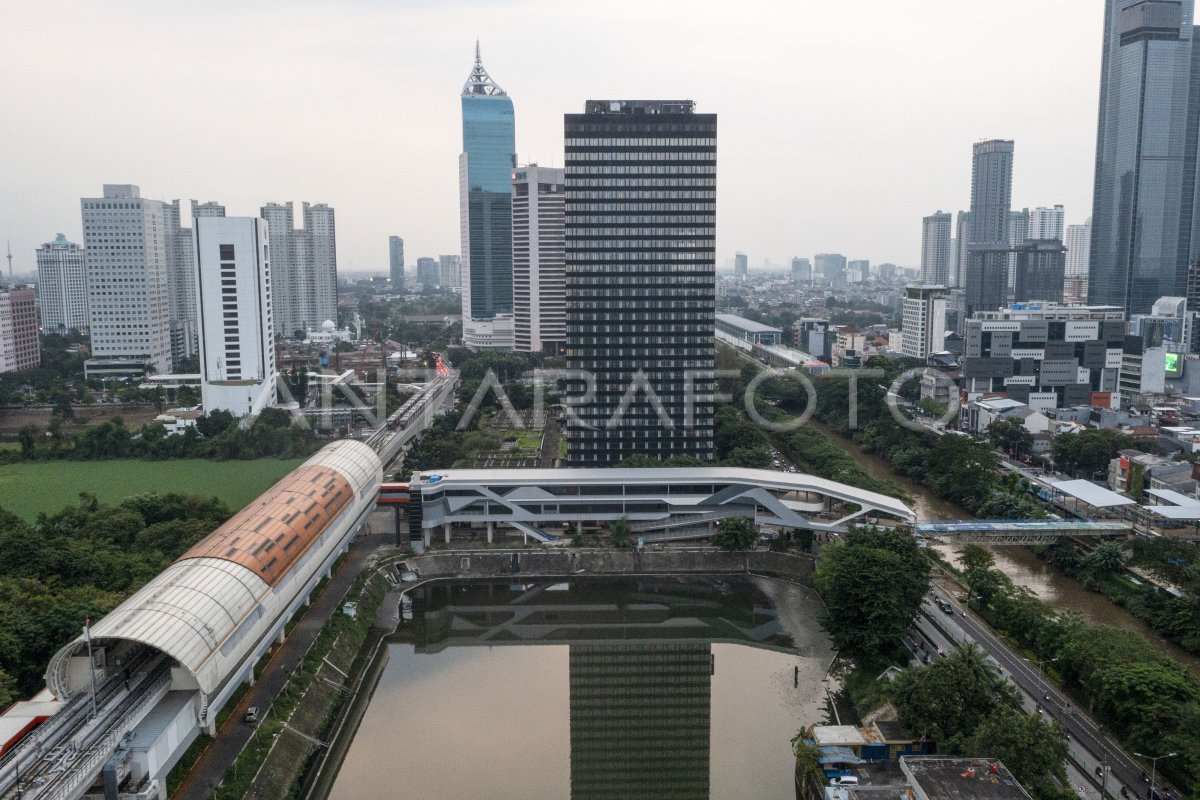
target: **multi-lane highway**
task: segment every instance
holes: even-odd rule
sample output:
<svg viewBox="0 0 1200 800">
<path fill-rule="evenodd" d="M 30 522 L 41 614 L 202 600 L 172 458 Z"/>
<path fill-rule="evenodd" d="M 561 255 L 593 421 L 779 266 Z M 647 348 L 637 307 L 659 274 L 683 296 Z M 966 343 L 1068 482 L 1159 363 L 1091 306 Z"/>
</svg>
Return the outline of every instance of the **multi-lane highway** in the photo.
<svg viewBox="0 0 1200 800">
<path fill-rule="evenodd" d="M 1149 790 L 1142 767 L 1087 714 L 1074 706 L 1066 695 L 1046 679 L 1038 666 L 1020 655 L 945 591 L 935 590 L 942 602 L 949 605 L 952 614 L 944 613 L 931 598 L 926 598 L 916 626 L 920 635 L 946 648 L 959 642 L 974 641 L 986 650 L 1021 693 L 1026 709 L 1036 713 L 1038 709 L 1058 720 L 1068 732 L 1070 757 L 1076 769 L 1072 774 L 1072 782 L 1078 792 L 1080 779 L 1085 779 L 1097 790 L 1104 784 L 1103 769 L 1106 763 L 1109 769 L 1106 790 L 1106 798 L 1120 798 L 1123 786 L 1131 797 L 1147 797 Z M 1165 794 L 1165 786 L 1160 781 L 1159 792 Z"/>
</svg>

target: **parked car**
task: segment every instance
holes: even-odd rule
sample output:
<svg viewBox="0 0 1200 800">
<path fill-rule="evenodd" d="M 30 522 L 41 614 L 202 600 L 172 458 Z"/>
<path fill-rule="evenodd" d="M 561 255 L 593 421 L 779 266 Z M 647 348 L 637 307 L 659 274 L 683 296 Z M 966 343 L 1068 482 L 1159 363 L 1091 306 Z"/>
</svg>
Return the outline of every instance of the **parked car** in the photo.
<svg viewBox="0 0 1200 800">
<path fill-rule="evenodd" d="M 248 707 L 244 716 L 244 722 L 252 724 L 257 722 L 259 718 L 259 708 L 255 706 Z"/>
<path fill-rule="evenodd" d="M 836 776 L 830 779 L 830 786 L 855 786 L 859 785 L 859 780 L 856 776 L 848 775 L 844 775 L 840 776 Z"/>
</svg>

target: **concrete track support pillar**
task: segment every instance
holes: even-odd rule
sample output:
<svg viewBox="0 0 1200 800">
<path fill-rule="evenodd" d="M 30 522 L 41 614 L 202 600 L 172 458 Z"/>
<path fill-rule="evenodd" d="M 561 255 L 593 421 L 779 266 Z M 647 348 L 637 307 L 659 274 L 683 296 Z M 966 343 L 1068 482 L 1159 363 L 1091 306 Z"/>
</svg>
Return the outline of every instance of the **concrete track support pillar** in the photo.
<svg viewBox="0 0 1200 800">
<path fill-rule="evenodd" d="M 494 522 L 490 521 L 487 524 L 487 543 L 492 545 L 494 534 Z"/>
<path fill-rule="evenodd" d="M 444 542 L 448 545 L 451 541 L 451 527 L 450 523 L 444 523 L 443 526 Z"/>
</svg>

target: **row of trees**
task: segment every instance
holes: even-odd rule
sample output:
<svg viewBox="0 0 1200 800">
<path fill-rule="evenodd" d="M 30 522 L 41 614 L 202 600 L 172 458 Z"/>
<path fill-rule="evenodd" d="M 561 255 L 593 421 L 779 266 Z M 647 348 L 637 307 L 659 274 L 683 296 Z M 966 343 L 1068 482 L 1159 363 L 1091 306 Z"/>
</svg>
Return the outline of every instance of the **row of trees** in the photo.
<svg viewBox="0 0 1200 800">
<path fill-rule="evenodd" d="M 0 508 L 0 709 L 15 697 L 35 693 L 41 684 L 43 670 L 54 652 L 79 634 L 85 619 L 104 615 L 231 515 L 220 501 L 181 494 L 150 494 L 133 497 L 116 506 L 100 505 L 92 495 L 81 493 L 79 504 L 50 515 L 40 515 L 32 525 Z"/>
<path fill-rule="evenodd" d="M 1070 693 L 1119 736 L 1130 750 L 1153 753 L 1177 752 L 1179 756 L 1159 766 L 1178 784 L 1191 787 L 1200 781 L 1200 738 L 1194 734 L 1200 727 L 1200 682 L 1172 658 L 1158 650 L 1137 633 L 1108 626 L 1087 625 L 1078 615 L 1056 613 L 1026 588 L 1015 586 L 1007 576 L 992 567 L 991 555 L 977 548 L 964 552 L 965 579 L 978 609 L 996 627 L 1040 658 L 1050 663 Z M 1103 569 L 1109 555 L 1096 556 L 1091 569 Z"/>
<path fill-rule="evenodd" d="M 48 459 L 99 460 L 122 458 L 145 458 L 155 460 L 183 458 L 202 458 L 222 460 L 270 457 L 304 457 L 314 452 L 322 444 L 308 426 L 294 423 L 289 413 L 281 409 L 271 408 L 263 411 L 249 427 L 242 427 L 231 413 L 218 410 L 197 419 L 197 424 L 178 435 L 168 435 L 163 425 L 156 421 L 149 422 L 136 432 L 129 429 L 120 416 L 79 432 L 67 432 L 59 418 L 54 417 L 45 431 L 33 426 L 25 426 L 19 431 L 20 457 L 25 460 Z"/>
</svg>

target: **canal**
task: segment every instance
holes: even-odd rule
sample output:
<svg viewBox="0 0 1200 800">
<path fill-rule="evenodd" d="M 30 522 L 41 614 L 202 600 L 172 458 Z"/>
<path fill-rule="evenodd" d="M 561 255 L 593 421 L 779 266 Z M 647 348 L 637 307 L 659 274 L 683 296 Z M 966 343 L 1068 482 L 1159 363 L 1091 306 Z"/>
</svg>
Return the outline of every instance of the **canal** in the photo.
<svg viewBox="0 0 1200 800">
<path fill-rule="evenodd" d="M 1100 594 L 1088 591 L 1077 581 L 1053 568 L 1026 547 L 990 547 L 990 551 L 996 559 L 996 568 L 1003 572 L 1017 585 L 1027 587 L 1055 610 L 1075 612 L 1091 623 L 1109 625 L 1137 632 L 1176 658 L 1196 675 L 1200 676 L 1200 659 L 1160 636 L 1147 624 Z M 816 419 L 810 419 L 808 424 L 830 437 L 833 442 L 845 445 L 844 449 L 873 479 L 891 481 L 910 495 L 913 508 L 920 520 L 969 519 L 973 518 L 965 510 L 936 496 L 931 490 L 894 470 L 886 461 L 861 449 L 856 443 L 847 440 Z M 946 546 L 936 548 L 949 560 L 957 559 L 957 548 Z"/>
<path fill-rule="evenodd" d="M 335 800 L 369 797 L 540 798 L 712 797 L 795 798 L 790 738 L 800 727 L 823 720 L 827 672 L 834 654 L 817 621 L 822 607 L 813 590 L 795 584 L 756 577 L 726 577 L 574 579 L 562 582 L 440 582 L 417 587 L 398 631 L 386 644 L 386 664 L 330 795 Z"/>
</svg>

